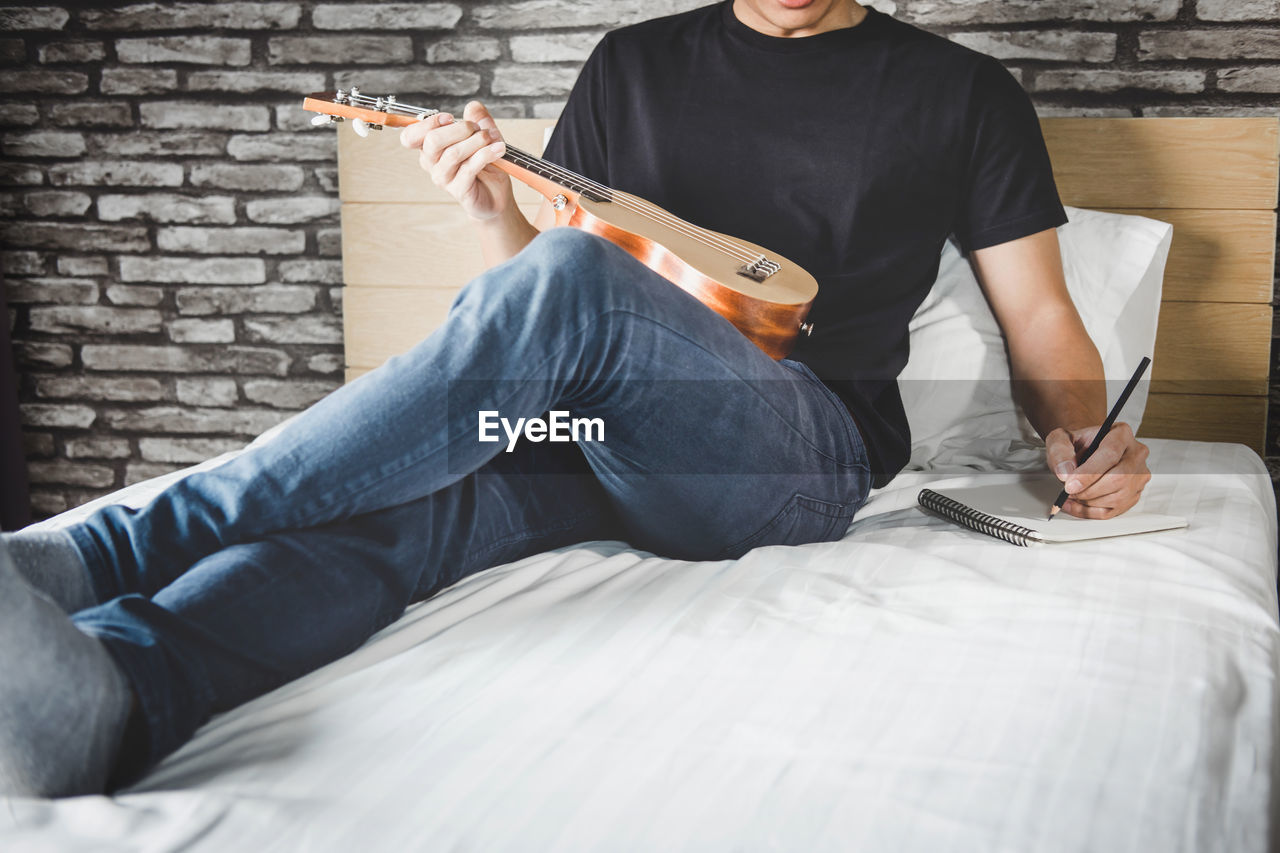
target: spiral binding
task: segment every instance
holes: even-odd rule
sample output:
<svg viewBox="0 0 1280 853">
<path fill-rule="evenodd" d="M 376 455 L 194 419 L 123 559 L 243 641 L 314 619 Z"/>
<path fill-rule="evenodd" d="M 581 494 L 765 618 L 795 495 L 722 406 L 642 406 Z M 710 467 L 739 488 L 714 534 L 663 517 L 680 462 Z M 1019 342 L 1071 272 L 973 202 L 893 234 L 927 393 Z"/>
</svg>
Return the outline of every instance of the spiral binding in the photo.
<svg viewBox="0 0 1280 853">
<path fill-rule="evenodd" d="M 976 531 L 1005 540 L 1019 546 L 1029 546 L 1035 532 L 1031 529 L 979 511 L 946 496 L 929 489 L 923 489 L 918 496 L 918 503 L 927 509 L 937 513 L 950 520 Z"/>
</svg>

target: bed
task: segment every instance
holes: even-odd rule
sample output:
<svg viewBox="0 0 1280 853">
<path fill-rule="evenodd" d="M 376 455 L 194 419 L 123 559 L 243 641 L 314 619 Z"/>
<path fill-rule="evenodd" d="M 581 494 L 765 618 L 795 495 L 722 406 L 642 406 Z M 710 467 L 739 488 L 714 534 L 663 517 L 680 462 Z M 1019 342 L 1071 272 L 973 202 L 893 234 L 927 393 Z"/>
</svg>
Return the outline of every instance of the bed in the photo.
<svg viewBox="0 0 1280 853">
<path fill-rule="evenodd" d="M 1172 223 L 1153 378 L 1143 426 L 1155 473 L 1141 506 L 1190 518 L 1186 530 L 1058 547 L 1018 548 L 930 517 L 915 507 L 918 489 L 998 482 L 1022 473 L 926 463 L 875 492 L 841 541 L 794 548 L 761 548 L 736 561 L 692 563 L 661 559 L 614 542 L 585 543 L 477 573 L 415 607 L 352 655 L 210 722 L 141 782 L 116 796 L 50 801 L 10 800 L 0 811 L 0 846 L 7 850 L 431 849 L 456 850 L 1263 851 L 1275 835 L 1280 637 L 1276 597 L 1277 529 L 1272 484 L 1257 453 L 1263 443 L 1277 167 L 1277 122 L 1269 120 L 1055 120 L 1045 123 L 1065 201 L 1088 208 L 1135 211 Z M 458 244 L 458 223 L 414 195 L 416 178 L 383 138 L 354 155 L 354 138 L 340 144 L 349 374 L 357 376 L 422 332 L 449 287 L 424 288 L 400 277 L 397 253 Z M 143 503 L 182 471 L 102 499 Z M 504 129 L 535 151 L 545 124 L 514 122 Z M 439 266 L 465 277 L 476 258 L 440 248 Z M 420 206 L 400 230 L 388 230 L 395 204 Z M 363 247 L 368 228 L 378 232 L 377 255 Z M 92 505 L 45 522 L 68 524 Z"/>
</svg>

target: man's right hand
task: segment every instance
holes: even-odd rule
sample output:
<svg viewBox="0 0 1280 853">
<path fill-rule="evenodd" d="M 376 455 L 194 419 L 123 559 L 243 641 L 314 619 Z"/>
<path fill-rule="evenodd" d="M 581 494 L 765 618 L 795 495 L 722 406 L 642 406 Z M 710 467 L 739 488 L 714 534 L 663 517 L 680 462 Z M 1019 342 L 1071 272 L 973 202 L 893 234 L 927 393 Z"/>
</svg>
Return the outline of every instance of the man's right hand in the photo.
<svg viewBox="0 0 1280 853">
<path fill-rule="evenodd" d="M 443 189 L 459 202 L 466 214 L 476 221 L 485 222 L 515 208 L 511 179 L 493 164 L 503 156 L 505 145 L 492 117 L 480 102 L 472 101 L 464 108 L 464 121 L 456 121 L 448 113 L 438 113 L 402 129 L 399 141 L 406 147 L 420 150 L 420 166 L 431 175 L 432 183 Z"/>
</svg>

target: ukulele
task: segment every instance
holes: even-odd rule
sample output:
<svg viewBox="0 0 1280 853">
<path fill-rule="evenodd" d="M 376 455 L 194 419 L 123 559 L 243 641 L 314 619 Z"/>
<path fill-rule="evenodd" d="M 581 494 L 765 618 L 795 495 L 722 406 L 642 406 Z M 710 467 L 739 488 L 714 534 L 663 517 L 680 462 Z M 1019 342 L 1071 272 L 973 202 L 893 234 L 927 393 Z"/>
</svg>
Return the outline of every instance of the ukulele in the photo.
<svg viewBox="0 0 1280 853">
<path fill-rule="evenodd" d="M 556 224 L 572 226 L 608 239 L 724 317 L 767 354 L 778 360 L 790 352 L 799 334 L 810 334 L 814 325 L 805 320 L 818 288 L 816 280 L 798 265 L 760 246 L 694 225 L 637 196 L 612 189 L 508 144 L 502 158 L 493 165 L 542 194 L 556 212 Z M 320 113 L 311 122 L 319 127 L 350 118 L 354 131 L 365 137 L 371 129 L 407 126 L 439 111 L 397 103 L 395 96 L 370 97 L 353 87 L 348 91 L 312 94 L 303 101 L 305 110 Z"/>
</svg>

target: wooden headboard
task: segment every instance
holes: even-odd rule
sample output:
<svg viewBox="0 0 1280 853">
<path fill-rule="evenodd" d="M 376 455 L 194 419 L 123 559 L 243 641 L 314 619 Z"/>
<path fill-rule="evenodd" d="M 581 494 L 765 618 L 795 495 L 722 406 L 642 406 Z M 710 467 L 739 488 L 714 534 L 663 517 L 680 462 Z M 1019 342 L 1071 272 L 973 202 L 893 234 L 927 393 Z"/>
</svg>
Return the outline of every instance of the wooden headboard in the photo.
<svg viewBox="0 0 1280 853">
<path fill-rule="evenodd" d="M 1278 175 L 1280 171 L 1280 118 L 1050 118 L 1041 122 L 1064 204 L 1138 214 L 1170 222 L 1175 228 L 1165 279 L 1149 401 L 1140 432 L 1143 436 L 1246 443 L 1261 455 L 1265 439 L 1270 351 Z M 416 157 L 399 145 L 396 131 L 383 131 L 361 140 L 344 124 L 339 129 L 339 166 L 343 245 L 345 342 L 348 381 L 412 346 L 441 322 L 458 289 L 483 269 L 479 249 L 458 206 L 418 168 Z M 551 120 L 501 120 L 502 133 L 517 147 L 539 154 Z M 515 197 L 531 219 L 541 198 L 518 183 Z"/>
</svg>

